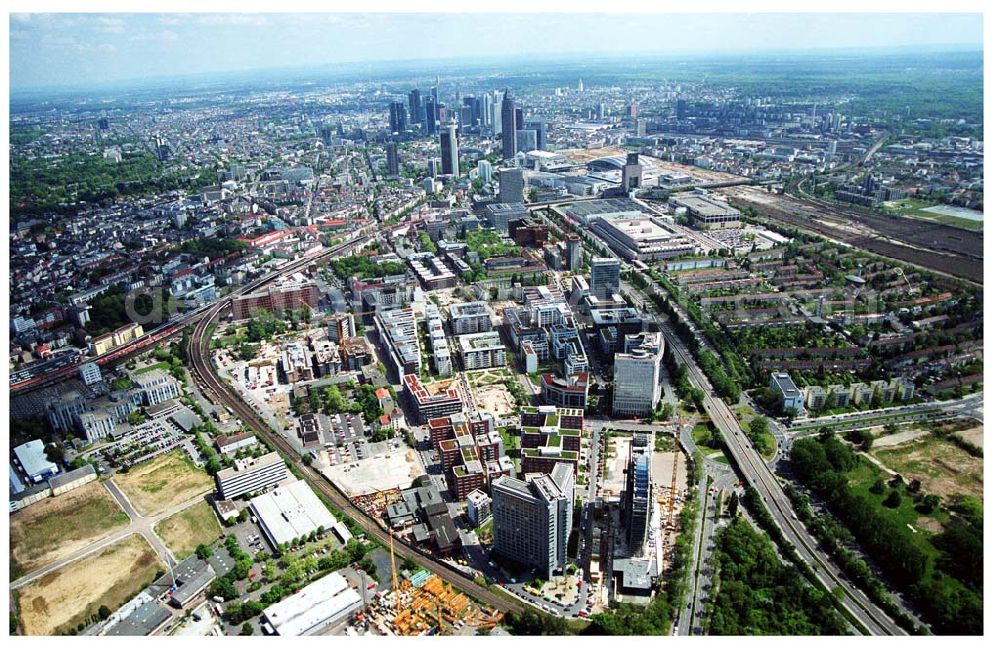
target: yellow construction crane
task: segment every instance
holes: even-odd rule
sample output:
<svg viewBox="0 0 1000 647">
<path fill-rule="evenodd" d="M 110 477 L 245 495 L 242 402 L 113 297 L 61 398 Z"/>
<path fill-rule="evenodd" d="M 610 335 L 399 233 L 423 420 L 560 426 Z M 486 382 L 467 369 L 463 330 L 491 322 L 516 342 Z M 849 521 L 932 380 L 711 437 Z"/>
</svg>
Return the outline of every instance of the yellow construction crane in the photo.
<svg viewBox="0 0 1000 647">
<path fill-rule="evenodd" d="M 675 438 L 675 446 L 673 460 L 670 493 L 668 500 L 667 521 L 668 527 L 673 528 L 673 521 L 674 503 L 676 499 L 676 486 L 678 469 L 679 449 L 679 438 Z"/>
<path fill-rule="evenodd" d="M 400 612 L 401 604 L 400 594 L 394 552 L 394 547 L 393 532 L 388 513 L 388 504 L 386 490 L 380 492 L 382 499 L 383 506 L 386 512 L 386 525 L 389 538 L 390 560 L 392 573 L 393 589 L 397 614 Z"/>
</svg>

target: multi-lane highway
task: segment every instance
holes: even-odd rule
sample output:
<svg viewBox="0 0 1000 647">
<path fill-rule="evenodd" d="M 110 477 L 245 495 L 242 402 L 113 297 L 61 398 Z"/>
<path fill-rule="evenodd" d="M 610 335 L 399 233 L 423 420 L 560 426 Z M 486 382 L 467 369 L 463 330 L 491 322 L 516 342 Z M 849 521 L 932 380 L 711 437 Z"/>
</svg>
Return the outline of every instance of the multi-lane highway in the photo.
<svg viewBox="0 0 1000 647">
<path fill-rule="evenodd" d="M 743 474 L 748 485 L 758 491 L 765 506 L 783 534 L 806 564 L 811 565 L 818 579 L 828 591 L 844 590 L 842 606 L 868 633 L 875 635 L 906 635 L 904 631 L 833 565 L 792 511 L 792 505 L 775 476 L 742 430 L 735 415 L 725 401 L 715 395 L 714 389 L 683 342 L 675 333 L 663 314 L 651 307 L 650 312 L 657 312 L 654 319 L 677 360 L 687 367 L 692 384 L 706 393 L 702 405 L 722 435 L 739 471 Z M 621 290 L 638 302 L 648 302 L 646 296 L 624 283 Z"/>
<path fill-rule="evenodd" d="M 227 300 L 215 304 L 205 312 L 197 324 L 189 346 L 192 374 L 206 397 L 233 410 L 240 419 L 269 441 L 285 459 L 296 466 L 310 484 L 338 508 L 351 518 L 371 537 L 387 545 L 389 541 L 388 533 L 336 488 L 305 465 L 296 449 L 279 433 L 275 433 L 244 400 L 227 388 L 215 373 L 210 360 L 210 332 L 220 313 L 229 306 Z M 518 612 L 523 610 L 523 604 L 515 598 L 499 594 L 475 583 L 467 575 L 412 548 L 398 538 L 395 542 L 395 551 L 400 559 L 408 557 L 422 567 L 446 580 L 457 589 L 503 612 Z M 340 255 L 365 244 L 373 237 L 369 234 L 330 249 L 321 255 L 296 263 L 313 262 L 319 258 Z M 285 272 L 295 271 L 295 263 L 281 270 Z M 266 280 L 262 280 L 247 289 L 253 289 Z"/>
</svg>

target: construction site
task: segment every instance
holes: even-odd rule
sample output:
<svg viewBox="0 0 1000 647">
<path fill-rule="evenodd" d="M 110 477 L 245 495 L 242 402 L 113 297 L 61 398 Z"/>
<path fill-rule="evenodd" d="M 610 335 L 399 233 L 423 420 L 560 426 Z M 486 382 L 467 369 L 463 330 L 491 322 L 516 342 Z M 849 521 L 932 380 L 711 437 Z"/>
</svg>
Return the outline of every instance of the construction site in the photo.
<svg viewBox="0 0 1000 647">
<path fill-rule="evenodd" d="M 392 590 L 377 593 L 365 614 L 365 620 L 383 635 L 415 636 L 430 635 L 474 634 L 481 629 L 493 629 L 502 620 L 502 613 L 481 607 L 462 593 L 454 590 L 451 585 L 425 570 L 420 570 L 395 585 Z"/>
</svg>

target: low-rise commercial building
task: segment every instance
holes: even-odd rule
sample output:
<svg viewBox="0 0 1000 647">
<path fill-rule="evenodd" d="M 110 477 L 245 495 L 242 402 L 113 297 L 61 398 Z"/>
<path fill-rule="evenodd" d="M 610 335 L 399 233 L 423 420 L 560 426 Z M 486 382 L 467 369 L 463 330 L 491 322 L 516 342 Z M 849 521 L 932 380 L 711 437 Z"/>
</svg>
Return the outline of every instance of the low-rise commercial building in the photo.
<svg viewBox="0 0 1000 647">
<path fill-rule="evenodd" d="M 309 534 L 321 528 L 325 530 L 332 529 L 336 519 L 312 490 L 306 481 L 297 480 L 251 499 L 249 507 L 251 513 L 255 515 L 265 537 L 271 546 L 276 549 L 282 545 Z"/>
<path fill-rule="evenodd" d="M 693 193 L 687 193 L 671 197 L 668 203 L 676 209 L 686 210 L 686 214 L 690 217 L 695 226 L 702 229 L 738 228 L 741 226 L 739 210 L 723 202 Z"/>
<path fill-rule="evenodd" d="M 216 475 L 216 481 L 219 494 L 222 499 L 229 499 L 236 498 L 245 494 L 255 493 L 278 484 L 288 478 L 288 471 L 283 459 L 277 452 L 271 452 L 257 458 L 237 459 L 233 467 L 220 470 Z"/>
<path fill-rule="evenodd" d="M 778 391 L 781 395 L 784 409 L 791 409 L 799 412 L 803 410 L 804 406 L 804 401 L 802 393 L 796 386 L 788 373 L 780 372 L 775 372 L 770 375 L 769 387 Z"/>
<path fill-rule="evenodd" d="M 314 635 L 338 623 L 346 620 L 363 607 L 362 599 L 356 590 L 352 588 L 341 574 L 334 572 L 310 584 L 291 596 L 271 605 L 264 610 L 263 619 L 270 631 L 280 636 L 303 636 Z"/>
</svg>

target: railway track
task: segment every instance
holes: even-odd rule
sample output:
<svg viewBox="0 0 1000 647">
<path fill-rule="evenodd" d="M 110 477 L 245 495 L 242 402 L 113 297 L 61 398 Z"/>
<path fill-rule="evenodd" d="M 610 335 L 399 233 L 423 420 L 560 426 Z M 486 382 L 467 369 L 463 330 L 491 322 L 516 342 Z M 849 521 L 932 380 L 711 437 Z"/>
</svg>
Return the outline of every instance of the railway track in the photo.
<svg viewBox="0 0 1000 647">
<path fill-rule="evenodd" d="M 297 450 L 279 433 L 274 432 L 245 401 L 220 380 L 211 365 L 208 333 L 210 328 L 227 306 L 229 301 L 222 301 L 206 311 L 198 322 L 188 347 L 192 374 L 207 398 L 232 409 L 239 418 L 263 437 L 287 460 L 298 468 L 309 483 L 335 506 L 352 519 L 370 536 L 385 544 L 389 541 L 389 533 L 353 503 L 347 496 L 304 464 Z M 415 549 L 407 542 L 394 537 L 395 551 L 400 557 L 412 559 L 417 564 L 440 577 L 462 592 L 505 613 L 524 611 L 524 606 L 514 598 L 499 594 L 474 582 L 470 576 Z M 358 241 L 353 241 L 324 252 L 323 257 L 333 256 L 370 239 L 370 235 Z M 313 263 L 318 257 L 314 257 L 308 261 Z M 285 267 L 282 271 L 294 271 Z"/>
</svg>

